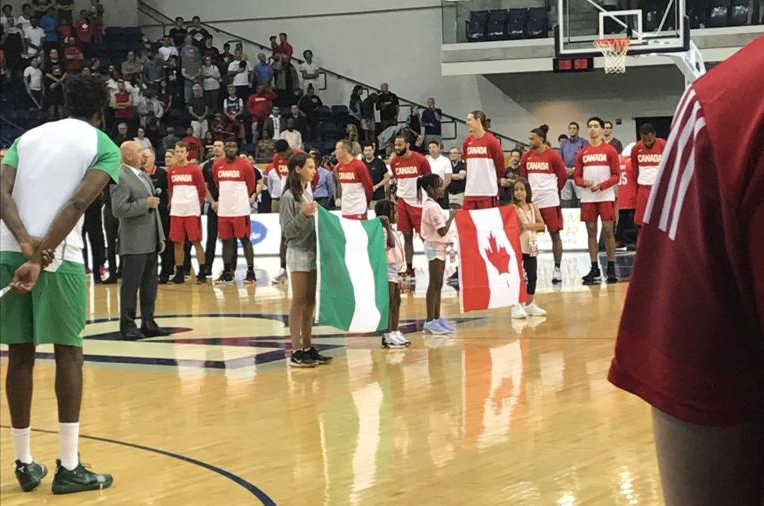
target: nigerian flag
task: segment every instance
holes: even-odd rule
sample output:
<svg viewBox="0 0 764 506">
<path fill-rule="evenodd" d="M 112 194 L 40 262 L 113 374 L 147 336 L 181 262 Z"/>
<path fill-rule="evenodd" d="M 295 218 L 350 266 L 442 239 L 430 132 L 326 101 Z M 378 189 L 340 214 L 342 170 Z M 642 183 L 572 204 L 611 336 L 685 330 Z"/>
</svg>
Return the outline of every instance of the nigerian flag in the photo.
<svg viewBox="0 0 764 506">
<path fill-rule="evenodd" d="M 377 219 L 365 221 L 343 219 L 319 207 L 316 221 L 317 243 L 317 304 L 318 324 L 331 326 L 351 332 L 371 332 L 386 329 L 388 325 L 389 295 L 387 275 L 386 250 L 381 222 Z"/>
</svg>

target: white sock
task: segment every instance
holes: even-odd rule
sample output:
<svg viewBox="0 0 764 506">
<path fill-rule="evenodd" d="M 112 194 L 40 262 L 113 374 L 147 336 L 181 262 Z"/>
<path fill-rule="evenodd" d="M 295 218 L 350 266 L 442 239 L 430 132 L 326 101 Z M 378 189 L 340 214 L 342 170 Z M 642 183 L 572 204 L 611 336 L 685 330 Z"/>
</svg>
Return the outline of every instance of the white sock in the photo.
<svg viewBox="0 0 764 506">
<path fill-rule="evenodd" d="M 60 454 L 61 465 L 68 470 L 73 470 L 79 465 L 78 447 L 79 423 L 59 423 L 59 432 Z"/>
<path fill-rule="evenodd" d="M 31 427 L 19 429 L 11 427 L 11 432 L 14 444 L 16 459 L 25 464 L 29 464 L 33 462 L 31 454 Z"/>
</svg>

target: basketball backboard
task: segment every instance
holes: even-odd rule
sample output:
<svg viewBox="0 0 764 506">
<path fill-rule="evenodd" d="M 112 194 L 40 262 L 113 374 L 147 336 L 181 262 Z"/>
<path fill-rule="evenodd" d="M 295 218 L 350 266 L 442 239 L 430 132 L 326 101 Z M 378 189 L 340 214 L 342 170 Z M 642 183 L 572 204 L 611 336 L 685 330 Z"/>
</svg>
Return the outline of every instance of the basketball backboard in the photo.
<svg viewBox="0 0 764 506">
<path fill-rule="evenodd" d="M 633 56 L 649 54 L 687 52 L 690 48 L 689 24 L 685 11 L 685 0 L 558 0 L 558 24 L 555 28 L 555 53 L 558 58 L 573 58 L 601 56 L 601 52 L 594 46 L 596 40 L 623 37 L 630 38 L 628 54 Z"/>
</svg>

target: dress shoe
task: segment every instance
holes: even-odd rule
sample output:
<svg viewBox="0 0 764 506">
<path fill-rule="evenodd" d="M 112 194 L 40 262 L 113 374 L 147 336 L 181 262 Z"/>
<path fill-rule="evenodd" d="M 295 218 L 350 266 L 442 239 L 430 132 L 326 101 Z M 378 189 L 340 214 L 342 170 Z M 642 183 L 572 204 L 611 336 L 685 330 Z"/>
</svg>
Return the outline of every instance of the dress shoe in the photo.
<svg viewBox="0 0 764 506">
<path fill-rule="evenodd" d="M 143 339 L 146 337 L 140 330 L 136 329 L 129 330 L 120 332 L 122 339 L 127 340 L 138 340 Z"/>
<path fill-rule="evenodd" d="M 172 333 L 167 329 L 159 327 L 155 327 L 153 328 L 142 328 L 141 333 L 146 337 L 153 337 L 168 336 Z"/>
<path fill-rule="evenodd" d="M 102 284 L 117 284 L 118 280 L 117 276 L 113 275 L 110 275 L 109 277 L 102 281 Z"/>
</svg>

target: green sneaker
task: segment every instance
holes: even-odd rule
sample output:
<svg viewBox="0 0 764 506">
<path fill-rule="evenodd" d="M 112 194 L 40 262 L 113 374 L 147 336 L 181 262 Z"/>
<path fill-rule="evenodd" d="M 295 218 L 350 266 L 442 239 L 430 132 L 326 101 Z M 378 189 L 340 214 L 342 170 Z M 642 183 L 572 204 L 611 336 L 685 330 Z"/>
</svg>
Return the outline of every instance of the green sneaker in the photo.
<svg viewBox="0 0 764 506">
<path fill-rule="evenodd" d="M 30 492 L 40 485 L 43 478 L 47 475 L 48 471 L 44 465 L 33 462 L 29 464 L 25 464 L 18 460 L 14 461 L 16 466 L 15 473 L 17 479 L 21 487 L 24 492 Z"/>
<path fill-rule="evenodd" d="M 88 470 L 80 462 L 74 470 L 70 471 L 62 466 L 60 460 L 56 460 L 57 470 L 52 485 L 52 490 L 54 494 L 65 494 L 109 488 L 113 482 L 113 477 L 108 474 L 98 474 Z"/>
</svg>

